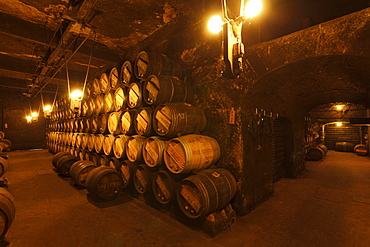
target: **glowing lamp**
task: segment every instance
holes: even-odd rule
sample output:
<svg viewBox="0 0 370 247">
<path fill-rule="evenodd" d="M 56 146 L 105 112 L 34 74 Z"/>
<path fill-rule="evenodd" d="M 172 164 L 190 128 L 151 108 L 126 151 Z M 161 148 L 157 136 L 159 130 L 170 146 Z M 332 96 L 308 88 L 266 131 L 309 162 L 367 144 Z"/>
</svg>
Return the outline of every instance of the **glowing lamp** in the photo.
<svg viewBox="0 0 370 247">
<path fill-rule="evenodd" d="M 43 109 L 44 112 L 51 112 L 52 110 L 52 109 L 51 105 L 45 105 Z"/>
<path fill-rule="evenodd" d="M 70 95 L 70 98 L 73 100 L 78 101 L 82 100 L 82 91 L 78 90 L 73 91 Z"/>
<path fill-rule="evenodd" d="M 212 17 L 211 17 L 208 22 L 208 28 L 210 32 L 214 33 L 218 33 L 222 30 L 224 22 L 222 20 L 221 16 L 217 15 Z"/>
<path fill-rule="evenodd" d="M 243 16 L 246 18 L 252 18 L 256 16 L 261 12 L 263 8 L 263 4 L 261 0 L 251 0 L 246 3 L 243 13 Z"/>
<path fill-rule="evenodd" d="M 336 109 L 339 111 L 343 110 L 344 109 L 344 105 L 336 105 Z"/>
<path fill-rule="evenodd" d="M 341 122 L 336 122 L 336 126 L 339 127 L 340 127 L 344 124 Z"/>
<path fill-rule="evenodd" d="M 27 123 L 31 123 L 32 121 L 32 116 L 28 115 L 29 116 L 26 116 Z"/>
</svg>

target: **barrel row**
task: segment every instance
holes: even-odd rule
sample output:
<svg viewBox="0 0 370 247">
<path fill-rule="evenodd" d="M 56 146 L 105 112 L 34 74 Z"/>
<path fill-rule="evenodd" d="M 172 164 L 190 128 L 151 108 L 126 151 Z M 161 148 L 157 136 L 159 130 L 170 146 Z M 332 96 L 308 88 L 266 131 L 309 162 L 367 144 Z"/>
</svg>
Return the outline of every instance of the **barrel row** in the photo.
<svg viewBox="0 0 370 247">
<path fill-rule="evenodd" d="M 170 205 L 174 203 L 178 204 L 185 215 L 190 218 L 196 218 L 201 217 L 220 209 L 227 205 L 234 196 L 236 192 L 236 183 L 235 179 L 230 172 L 223 168 L 211 169 L 205 169 L 199 172 L 195 175 L 180 176 L 169 172 L 165 170 L 152 169 L 145 165 L 127 160 L 120 161 L 112 157 L 107 163 L 97 165 L 92 161 L 84 160 L 80 161 L 77 157 L 64 152 L 55 155 L 52 161 L 53 165 L 58 173 L 65 176 L 70 176 L 73 182 L 79 186 L 86 187 L 90 196 L 99 200 L 107 201 L 116 199 L 123 189 L 133 187 L 136 193 L 145 194 L 152 194 L 159 203 Z"/>
<path fill-rule="evenodd" d="M 133 162 L 139 162 L 144 163 L 150 167 L 165 167 L 174 174 L 183 173 L 187 173 L 204 169 L 217 162 L 220 156 L 220 148 L 218 142 L 213 138 L 207 136 L 194 134 L 187 135 L 175 138 L 169 140 L 165 138 L 154 136 L 148 138 L 138 135 L 130 136 L 122 135 L 114 136 L 110 134 L 104 136 L 103 134 L 93 135 L 88 135 L 82 134 L 80 138 L 76 138 L 76 141 L 70 145 L 66 144 L 48 142 L 48 148 L 55 153 L 58 152 L 68 152 L 83 160 L 85 159 L 90 160 L 92 155 L 99 154 L 120 159 L 127 159 Z"/>
</svg>

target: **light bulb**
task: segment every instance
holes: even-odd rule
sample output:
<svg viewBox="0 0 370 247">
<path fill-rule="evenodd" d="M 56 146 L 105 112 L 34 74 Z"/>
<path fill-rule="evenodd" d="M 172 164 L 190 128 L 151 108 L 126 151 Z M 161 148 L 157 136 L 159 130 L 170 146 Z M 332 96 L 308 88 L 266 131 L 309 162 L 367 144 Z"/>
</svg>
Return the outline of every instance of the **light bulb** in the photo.
<svg viewBox="0 0 370 247">
<path fill-rule="evenodd" d="M 32 116 L 28 115 L 30 116 L 26 116 L 26 118 L 27 122 L 31 122 L 32 120 Z"/>
<path fill-rule="evenodd" d="M 40 115 L 36 112 L 32 112 L 31 115 L 32 118 L 36 118 Z"/>
<path fill-rule="evenodd" d="M 51 105 L 45 105 L 43 109 L 45 111 L 43 112 L 48 112 L 52 110 L 52 109 Z"/>
<path fill-rule="evenodd" d="M 82 91 L 78 90 L 73 91 L 70 95 L 70 98 L 73 100 L 81 100 L 82 96 Z"/>
<path fill-rule="evenodd" d="M 262 11 L 263 5 L 262 1 L 260 0 L 251 0 L 247 2 L 244 9 L 244 17 L 247 18 L 252 18 L 256 16 Z"/>
<path fill-rule="evenodd" d="M 208 22 L 208 28 L 210 32 L 215 33 L 219 33 L 222 29 L 222 25 L 225 23 L 221 20 L 223 19 L 219 16 L 217 15 L 212 17 L 211 17 Z"/>
<path fill-rule="evenodd" d="M 336 126 L 339 127 L 341 127 L 343 123 L 341 122 L 336 122 Z"/>
</svg>

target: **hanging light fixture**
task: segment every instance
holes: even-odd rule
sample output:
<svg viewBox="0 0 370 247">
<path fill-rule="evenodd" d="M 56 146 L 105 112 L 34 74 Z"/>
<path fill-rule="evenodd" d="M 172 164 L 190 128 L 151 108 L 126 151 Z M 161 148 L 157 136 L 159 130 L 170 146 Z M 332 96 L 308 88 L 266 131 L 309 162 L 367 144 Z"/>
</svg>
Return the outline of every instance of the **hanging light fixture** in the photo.
<svg viewBox="0 0 370 247">
<path fill-rule="evenodd" d="M 39 114 L 37 112 L 33 112 L 32 111 L 31 116 L 33 122 L 37 122 L 38 120 Z"/>
<path fill-rule="evenodd" d="M 33 116 L 29 115 L 25 117 L 27 121 L 27 122 L 29 125 L 32 121 L 32 117 Z"/>
<path fill-rule="evenodd" d="M 241 74 L 242 68 L 242 58 L 244 54 L 244 45 L 242 41 L 241 35 L 242 25 L 247 20 L 256 16 L 262 11 L 263 5 L 262 0 L 250 0 L 245 5 L 244 0 L 241 0 L 240 7 L 240 15 L 233 19 L 229 18 L 227 13 L 227 9 L 226 0 L 222 0 L 222 17 L 218 16 L 214 16 L 209 20 L 208 25 L 208 29 L 213 33 L 217 33 L 222 30 L 223 55 L 224 69 L 222 73 L 224 77 L 232 79 L 237 78 Z"/>
</svg>

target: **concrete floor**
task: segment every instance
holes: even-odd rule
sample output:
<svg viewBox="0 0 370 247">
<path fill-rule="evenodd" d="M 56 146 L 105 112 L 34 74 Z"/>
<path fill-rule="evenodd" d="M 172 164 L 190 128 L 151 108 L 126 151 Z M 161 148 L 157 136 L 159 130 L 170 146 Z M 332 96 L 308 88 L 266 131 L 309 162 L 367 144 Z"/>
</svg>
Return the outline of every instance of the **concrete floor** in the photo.
<svg viewBox="0 0 370 247">
<path fill-rule="evenodd" d="M 274 196 L 246 216 L 238 217 L 231 229 L 224 232 L 215 238 L 211 238 L 201 232 L 192 230 L 167 214 L 148 206 L 144 202 L 123 193 L 112 203 L 93 203 L 85 191 L 74 188 L 69 178 L 62 178 L 52 171 L 51 160 L 53 155 L 44 150 L 10 152 L 10 167 L 5 176 L 9 181 L 9 190 L 16 199 L 16 217 L 6 236 L 10 243 L 9 247 L 90 246 L 235 246 L 360 246 L 370 246 L 370 158 L 357 156 L 353 153 L 345 153 L 330 151 L 323 161 L 307 163 L 307 171 L 297 179 L 283 179 L 276 183 Z"/>
</svg>

